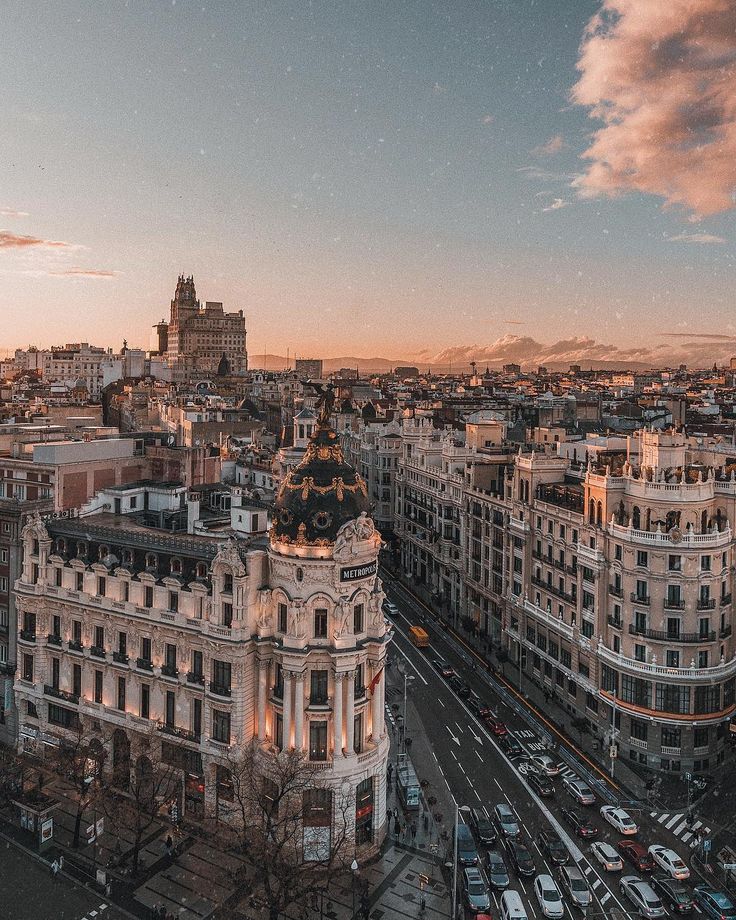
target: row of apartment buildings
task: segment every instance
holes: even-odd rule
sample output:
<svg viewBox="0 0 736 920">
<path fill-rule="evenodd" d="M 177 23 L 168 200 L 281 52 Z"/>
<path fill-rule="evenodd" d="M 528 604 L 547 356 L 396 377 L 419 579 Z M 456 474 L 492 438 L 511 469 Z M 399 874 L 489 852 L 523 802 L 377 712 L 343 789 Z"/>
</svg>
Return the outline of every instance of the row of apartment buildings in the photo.
<svg viewBox="0 0 736 920">
<path fill-rule="evenodd" d="M 538 446 L 506 444 L 488 416 L 466 426 L 465 435 L 448 428 L 436 428 L 430 416 L 414 413 L 401 420 L 343 430 L 343 440 L 353 461 L 362 463 L 365 479 L 390 495 L 390 513 L 383 501 L 382 530 L 391 536 L 397 572 L 444 616 L 457 623 L 474 621 L 479 642 L 505 649 L 514 681 L 535 680 L 606 744 L 615 738 L 619 755 L 650 769 L 676 772 L 708 769 L 723 759 L 731 718 L 736 710 L 736 650 L 732 635 L 736 500 L 735 459 L 724 446 L 704 446 L 676 431 L 641 430 L 628 439 L 598 438 L 588 446 L 584 442 Z"/>
</svg>

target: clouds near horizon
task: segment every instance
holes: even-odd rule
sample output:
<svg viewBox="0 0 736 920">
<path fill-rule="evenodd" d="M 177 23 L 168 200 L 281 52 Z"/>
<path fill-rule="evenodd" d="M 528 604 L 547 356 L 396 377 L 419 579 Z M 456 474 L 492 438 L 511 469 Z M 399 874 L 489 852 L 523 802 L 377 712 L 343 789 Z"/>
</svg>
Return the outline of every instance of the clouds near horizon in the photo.
<svg viewBox="0 0 736 920">
<path fill-rule="evenodd" d="M 67 242 L 50 240 L 28 235 L 18 235 L 6 230 L 0 230 L 0 249 L 30 249 L 34 248 L 51 249 L 69 249 L 74 248 L 73 244 Z"/>
<path fill-rule="evenodd" d="M 572 91 L 573 102 L 588 108 L 590 117 L 602 121 L 583 157 L 589 161 L 584 173 L 574 181 L 582 196 L 614 196 L 634 190 L 661 197 L 667 206 L 680 206 L 697 218 L 729 210 L 736 205 L 736 4 L 731 0 L 602 0 L 601 10 L 588 24 L 580 49 L 577 66 L 581 76 Z"/>
</svg>

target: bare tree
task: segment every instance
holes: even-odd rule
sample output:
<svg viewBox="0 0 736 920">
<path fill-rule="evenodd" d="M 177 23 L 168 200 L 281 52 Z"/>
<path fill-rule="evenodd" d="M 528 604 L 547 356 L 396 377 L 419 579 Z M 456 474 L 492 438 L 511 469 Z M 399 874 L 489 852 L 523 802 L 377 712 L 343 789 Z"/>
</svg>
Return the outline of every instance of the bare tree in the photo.
<svg viewBox="0 0 736 920">
<path fill-rule="evenodd" d="M 294 751 L 284 752 L 276 756 L 264 754 L 256 742 L 228 756 L 228 767 L 231 779 L 233 806 L 239 820 L 235 830 L 244 864 L 236 898 L 249 891 L 255 898 L 265 901 L 272 919 L 291 906 L 306 908 L 314 895 L 324 892 L 329 876 L 345 869 L 345 857 L 353 855 L 352 827 L 348 819 L 354 800 L 329 786 L 322 777 L 322 772 L 301 753 Z"/>
<path fill-rule="evenodd" d="M 67 731 L 64 737 L 46 758 L 45 764 L 69 781 L 75 792 L 75 816 L 72 847 L 77 848 L 80 842 L 81 828 L 84 813 L 94 806 L 101 794 L 101 780 L 105 757 L 104 747 L 100 739 L 91 737 L 82 720 L 78 719 Z"/>
<path fill-rule="evenodd" d="M 137 874 L 142 844 L 147 832 L 156 821 L 161 807 L 177 795 L 181 787 L 181 775 L 178 769 L 161 761 L 159 754 L 159 746 L 156 738 L 145 736 L 138 745 L 138 757 L 126 790 L 105 786 L 102 807 L 106 817 L 121 836 L 132 839 L 130 855 L 132 873 Z"/>
</svg>

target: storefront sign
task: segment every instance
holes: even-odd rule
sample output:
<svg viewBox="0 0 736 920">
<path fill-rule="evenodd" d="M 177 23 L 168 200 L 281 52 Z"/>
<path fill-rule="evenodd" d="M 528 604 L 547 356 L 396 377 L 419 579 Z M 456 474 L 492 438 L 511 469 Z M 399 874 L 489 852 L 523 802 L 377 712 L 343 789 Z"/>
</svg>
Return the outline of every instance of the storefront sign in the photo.
<svg viewBox="0 0 736 920">
<path fill-rule="evenodd" d="M 363 565 L 356 566 L 342 567 L 340 573 L 340 577 L 341 581 L 354 581 L 369 577 L 377 574 L 378 564 L 377 560 Z"/>
</svg>

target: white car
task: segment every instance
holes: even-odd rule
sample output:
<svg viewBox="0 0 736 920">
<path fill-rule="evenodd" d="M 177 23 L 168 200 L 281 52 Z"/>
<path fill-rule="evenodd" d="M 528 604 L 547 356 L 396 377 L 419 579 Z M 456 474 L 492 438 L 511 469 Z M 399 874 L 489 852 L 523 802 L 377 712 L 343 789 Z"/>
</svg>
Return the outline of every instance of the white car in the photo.
<svg viewBox="0 0 736 920">
<path fill-rule="evenodd" d="M 572 797 L 581 805 L 591 805 L 595 804 L 595 796 L 589 786 L 578 777 L 573 775 L 563 777 L 563 785 L 568 793 Z"/>
<path fill-rule="evenodd" d="M 539 772 L 551 777 L 559 775 L 561 771 L 560 765 L 553 760 L 549 755 L 533 755 L 529 758 L 531 762 Z"/>
<path fill-rule="evenodd" d="M 605 870 L 611 872 L 623 871 L 623 862 L 621 857 L 615 849 L 609 844 L 602 841 L 597 841 L 592 844 L 591 849 L 592 854 Z"/>
<path fill-rule="evenodd" d="M 600 815 L 617 830 L 626 837 L 638 834 L 638 827 L 625 810 L 614 806 L 607 805 L 600 808 Z"/>
<path fill-rule="evenodd" d="M 653 919 L 666 916 L 667 912 L 659 898 L 649 884 L 636 876 L 625 876 L 621 878 L 620 885 L 621 890 L 635 907 L 637 912 L 641 917 Z"/>
<path fill-rule="evenodd" d="M 534 883 L 534 890 L 543 916 L 552 920 L 559 920 L 564 917 L 564 905 L 560 891 L 556 884 L 550 875 L 546 874 L 541 874 L 536 876 Z"/>
<path fill-rule="evenodd" d="M 652 845 L 647 849 L 654 861 L 662 868 L 673 878 L 679 880 L 687 880 L 690 876 L 690 870 L 676 852 L 661 845 Z"/>
</svg>

